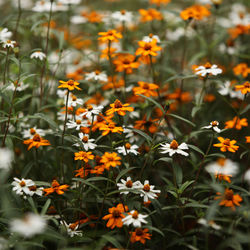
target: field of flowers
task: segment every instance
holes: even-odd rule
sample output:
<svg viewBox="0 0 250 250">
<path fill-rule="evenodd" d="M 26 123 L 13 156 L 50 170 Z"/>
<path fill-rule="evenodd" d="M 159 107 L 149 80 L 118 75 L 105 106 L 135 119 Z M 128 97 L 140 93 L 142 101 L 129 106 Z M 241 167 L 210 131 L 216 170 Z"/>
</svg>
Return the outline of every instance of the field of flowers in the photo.
<svg viewBox="0 0 250 250">
<path fill-rule="evenodd" d="M 102 249 L 237 250 L 250 249 L 250 131 L 248 126 L 250 110 L 250 66 L 250 17 L 248 0 L 66 0 L 0 0 L 1 13 L 0 26 L 0 250 L 12 249 L 23 250 L 48 249 L 68 250 L 87 249 Z"/>
</svg>

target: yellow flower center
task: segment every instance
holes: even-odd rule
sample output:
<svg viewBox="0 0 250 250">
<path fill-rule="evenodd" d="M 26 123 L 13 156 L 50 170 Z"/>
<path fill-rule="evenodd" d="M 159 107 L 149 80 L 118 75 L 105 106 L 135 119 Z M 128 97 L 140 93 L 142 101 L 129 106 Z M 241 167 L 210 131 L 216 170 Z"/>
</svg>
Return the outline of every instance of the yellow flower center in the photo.
<svg viewBox="0 0 250 250">
<path fill-rule="evenodd" d="M 117 209 L 115 209 L 112 213 L 113 217 L 115 218 L 119 218 L 120 216 L 120 211 Z"/>
<path fill-rule="evenodd" d="M 226 159 L 224 158 L 219 158 L 217 161 L 217 162 L 222 168 L 225 164 Z"/>
<path fill-rule="evenodd" d="M 76 124 L 79 124 L 77 125 L 81 124 L 81 120 L 76 120 Z"/>
<path fill-rule="evenodd" d="M 39 134 L 35 134 L 33 138 L 33 141 L 40 142 L 41 140 L 41 138 Z"/>
<path fill-rule="evenodd" d="M 92 105 L 88 105 L 87 107 L 88 111 L 89 111 L 93 110 L 93 106 Z"/>
<path fill-rule="evenodd" d="M 86 143 L 88 142 L 88 137 L 86 136 L 85 135 L 82 139 L 83 142 Z"/>
<path fill-rule="evenodd" d="M 126 12 L 125 10 L 121 10 L 120 12 L 123 16 L 124 14 L 125 16 Z"/>
<path fill-rule="evenodd" d="M 142 236 L 143 234 L 143 230 L 141 228 L 137 228 L 136 227 L 135 232 L 137 236 Z"/>
<path fill-rule="evenodd" d="M 36 135 L 36 130 L 33 128 L 30 129 L 30 134 L 34 135 L 35 133 Z"/>
<path fill-rule="evenodd" d="M 132 188 L 133 182 L 130 180 L 128 180 L 125 185 L 127 186 L 125 187 Z"/>
<path fill-rule="evenodd" d="M 173 149 L 177 149 L 178 147 L 179 146 L 177 141 L 175 140 L 173 140 L 170 145 L 170 148 Z"/>
<path fill-rule="evenodd" d="M 224 145 L 229 146 L 230 146 L 230 139 L 225 139 L 223 143 Z"/>
<path fill-rule="evenodd" d="M 25 181 L 22 181 L 18 184 L 22 187 L 26 186 L 26 185 Z"/>
<path fill-rule="evenodd" d="M 149 184 L 145 184 L 143 188 L 143 189 L 145 192 L 149 192 L 150 190 L 150 185 Z"/>
<path fill-rule="evenodd" d="M 211 125 L 214 126 L 212 127 L 218 126 L 219 122 L 218 124 L 218 121 L 212 121 Z"/>
<path fill-rule="evenodd" d="M 67 85 L 74 86 L 74 80 L 69 80 L 67 83 L 69 84 Z"/>
<path fill-rule="evenodd" d="M 72 97 L 72 101 L 76 101 L 77 99 L 77 97 L 73 95 Z"/>
<path fill-rule="evenodd" d="M 132 218 L 137 219 L 138 217 L 138 212 L 136 211 L 134 211 L 132 215 Z"/>
<path fill-rule="evenodd" d="M 231 190 L 226 190 L 225 195 L 225 199 L 228 200 L 233 200 L 233 191 Z"/>
<path fill-rule="evenodd" d="M 117 108 L 122 108 L 123 107 L 121 102 L 117 99 L 114 104 L 114 107 Z"/>
<path fill-rule="evenodd" d="M 152 48 L 151 44 L 147 43 L 146 43 L 144 47 L 145 50 L 151 50 Z"/>
<path fill-rule="evenodd" d="M 126 149 L 130 149 L 131 148 L 131 144 L 127 143 L 125 145 Z"/>
</svg>

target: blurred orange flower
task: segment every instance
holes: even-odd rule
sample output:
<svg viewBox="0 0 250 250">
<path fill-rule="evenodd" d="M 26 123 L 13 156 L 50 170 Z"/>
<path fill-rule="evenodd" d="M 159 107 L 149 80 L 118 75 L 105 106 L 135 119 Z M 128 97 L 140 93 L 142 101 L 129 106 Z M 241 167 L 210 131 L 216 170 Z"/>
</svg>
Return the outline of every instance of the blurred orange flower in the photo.
<svg viewBox="0 0 250 250">
<path fill-rule="evenodd" d="M 187 8 L 180 13 L 181 18 L 184 20 L 188 20 L 193 19 L 200 20 L 211 15 L 211 13 L 205 6 L 199 5 L 194 5 Z"/>
<path fill-rule="evenodd" d="M 127 53 L 120 53 L 116 55 L 118 56 L 117 57 L 113 62 L 116 67 L 116 71 L 118 72 L 122 72 L 125 71 L 127 75 L 128 74 L 130 74 L 134 71 L 132 70 L 135 69 L 139 67 L 140 63 L 135 61 L 135 56 L 131 54 Z"/>
<path fill-rule="evenodd" d="M 241 75 L 245 78 L 247 77 L 250 72 L 250 69 L 246 63 L 241 63 L 237 65 L 233 68 L 233 71 L 236 76 L 237 75 Z"/>
<path fill-rule="evenodd" d="M 235 88 L 236 91 L 241 91 L 242 94 L 245 94 L 250 93 L 250 82 L 248 81 L 245 82 L 241 85 L 236 85 Z"/>
<path fill-rule="evenodd" d="M 106 32 L 99 32 L 98 35 L 101 36 L 97 39 L 100 40 L 102 42 L 110 41 L 111 42 L 117 42 L 119 41 L 117 40 L 122 38 L 122 34 L 113 29 L 114 30 L 109 30 Z"/>
<path fill-rule="evenodd" d="M 248 125 L 247 119 L 245 118 L 240 119 L 240 118 L 236 116 L 232 119 L 234 120 L 232 120 L 225 122 L 225 129 L 236 128 L 234 129 L 241 130 L 242 128 L 243 127 L 247 127 Z"/>
<path fill-rule="evenodd" d="M 46 192 L 45 196 L 49 195 L 50 194 L 55 192 L 60 195 L 64 194 L 64 192 L 68 190 L 69 185 L 63 184 L 65 185 L 61 185 L 55 180 L 52 181 L 52 186 L 49 188 L 43 189 L 44 192 Z"/>
<path fill-rule="evenodd" d="M 139 9 L 139 12 L 141 16 L 141 22 L 146 22 L 154 20 L 162 20 L 163 18 L 162 14 L 157 10 L 152 8 L 151 8 L 147 10 L 145 9 Z"/>
<path fill-rule="evenodd" d="M 152 96 L 156 96 L 158 95 L 156 89 L 160 88 L 159 87 L 159 86 L 153 83 L 149 83 L 141 81 L 138 82 L 139 87 L 134 87 L 133 90 L 134 94 L 137 95 L 141 94 L 148 97 Z"/>
</svg>

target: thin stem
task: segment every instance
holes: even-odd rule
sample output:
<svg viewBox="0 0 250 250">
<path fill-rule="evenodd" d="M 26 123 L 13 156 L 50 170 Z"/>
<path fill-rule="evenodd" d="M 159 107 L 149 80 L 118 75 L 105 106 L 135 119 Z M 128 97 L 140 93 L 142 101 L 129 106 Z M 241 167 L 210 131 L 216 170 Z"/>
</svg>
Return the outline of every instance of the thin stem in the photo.
<svg viewBox="0 0 250 250">
<path fill-rule="evenodd" d="M 48 53 L 49 36 L 50 30 L 50 25 L 52 17 L 52 10 L 53 2 L 54 0 L 49 1 L 51 2 L 49 15 L 48 26 L 47 32 L 46 39 L 45 51 L 44 52 L 46 56 L 44 60 L 43 65 L 41 72 L 40 83 L 40 107 L 42 106 L 43 94 L 43 79 L 46 72 L 47 55 Z"/>
<path fill-rule="evenodd" d="M 69 89 L 67 92 L 65 108 L 65 117 L 63 130 L 62 135 L 62 142 L 61 142 L 63 146 L 64 142 L 64 138 L 66 127 L 67 118 L 68 114 L 68 106 L 69 92 L 70 94 Z"/>
<path fill-rule="evenodd" d="M 21 18 L 22 13 L 21 4 L 21 0 L 18 0 L 18 15 L 15 28 L 14 33 L 14 35 L 13 35 L 15 42 L 17 39 L 17 33 L 19 25 Z"/>
</svg>

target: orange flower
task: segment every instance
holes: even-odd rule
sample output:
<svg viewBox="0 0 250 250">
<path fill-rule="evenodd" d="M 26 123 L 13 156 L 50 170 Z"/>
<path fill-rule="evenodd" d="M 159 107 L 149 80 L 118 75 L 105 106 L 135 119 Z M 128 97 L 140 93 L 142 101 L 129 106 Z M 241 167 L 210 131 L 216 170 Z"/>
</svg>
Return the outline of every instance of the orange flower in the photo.
<svg viewBox="0 0 250 250">
<path fill-rule="evenodd" d="M 231 179 L 229 179 L 233 176 L 231 175 L 217 174 L 215 174 L 215 178 L 219 180 L 220 181 L 224 180 L 228 182 L 229 183 L 231 183 Z"/>
<path fill-rule="evenodd" d="M 200 20 L 211 15 L 211 12 L 205 7 L 201 5 L 194 5 L 187 8 L 180 13 L 181 18 L 184 20 L 188 20 L 193 19 Z"/>
<path fill-rule="evenodd" d="M 229 151 L 234 153 L 235 152 L 238 150 L 239 146 L 233 144 L 237 143 L 236 142 L 236 140 L 229 141 L 231 140 L 227 138 L 225 139 L 222 137 L 218 137 L 217 139 L 221 142 L 217 144 L 213 144 L 213 146 L 218 147 L 220 147 L 220 150 L 223 152 Z"/>
<path fill-rule="evenodd" d="M 156 4 L 154 5 L 160 6 L 162 4 L 166 5 L 167 4 L 172 0 L 149 0 L 150 5 L 151 4 Z"/>
<path fill-rule="evenodd" d="M 64 191 L 68 191 L 67 190 L 69 186 L 70 185 L 63 184 L 65 185 L 61 185 L 55 180 L 52 181 L 52 186 L 49 188 L 43 189 L 44 192 L 46 192 L 45 196 L 49 195 L 50 194 L 55 192 L 60 195 L 64 194 Z"/>
<path fill-rule="evenodd" d="M 250 143 L 250 136 L 245 136 L 246 140 L 246 143 Z"/>
<path fill-rule="evenodd" d="M 140 64 L 138 64 L 140 63 L 135 61 L 135 56 L 131 54 L 127 53 L 119 53 L 118 56 L 113 62 L 116 67 L 116 71 L 118 72 L 122 72 L 125 71 L 127 75 L 132 73 L 132 69 L 134 68 L 134 69 L 138 68 Z"/>
<path fill-rule="evenodd" d="M 162 20 L 163 18 L 162 14 L 157 10 L 152 8 L 151 8 L 147 10 L 145 9 L 139 9 L 139 12 L 141 16 L 141 22 L 146 22 L 154 20 Z"/>
<path fill-rule="evenodd" d="M 225 129 L 235 128 L 237 130 L 241 130 L 243 126 L 244 127 L 247 127 L 248 125 L 247 119 L 246 118 L 240 119 L 240 118 L 236 116 L 232 119 L 234 120 L 232 120 L 225 122 Z"/>
<path fill-rule="evenodd" d="M 122 34 L 118 32 L 115 30 L 109 30 L 106 32 L 99 32 L 98 35 L 102 36 L 97 39 L 100 40 L 102 42 L 107 42 L 105 41 L 113 42 L 117 42 L 119 41 L 117 40 L 122 38 Z"/>
<path fill-rule="evenodd" d="M 136 243 L 134 242 L 140 241 L 143 245 L 144 243 L 145 245 L 146 239 L 151 239 L 151 237 L 152 235 L 147 232 L 150 231 L 146 228 L 144 229 L 140 228 L 136 228 L 134 232 L 128 232 L 131 234 L 131 238 L 130 239 L 131 243 Z"/>
<path fill-rule="evenodd" d="M 85 165 L 85 166 L 77 170 L 74 171 L 78 174 L 75 174 L 75 177 L 80 176 L 80 178 L 84 178 L 88 176 L 92 171 L 92 167 L 88 164 Z"/>
<path fill-rule="evenodd" d="M 101 51 L 103 53 L 99 56 L 102 58 L 109 60 L 109 54 L 111 58 L 115 57 L 116 55 L 115 51 L 118 49 L 114 48 L 111 48 L 113 47 L 108 48 L 108 47 Z"/>
<path fill-rule="evenodd" d="M 89 13 L 86 12 L 82 12 L 81 14 L 82 16 L 87 18 L 90 23 L 98 23 L 102 22 L 102 15 L 96 12 L 97 11 L 93 11 Z"/>
<path fill-rule="evenodd" d="M 81 83 L 79 83 L 75 81 L 70 79 L 71 80 L 66 81 L 66 82 L 61 80 L 61 81 L 58 82 L 63 83 L 59 86 L 57 87 L 60 88 L 66 88 L 70 91 L 74 90 L 76 88 L 77 90 L 81 90 L 82 89 L 77 86 Z"/>
<path fill-rule="evenodd" d="M 84 78 L 82 74 L 83 74 L 83 70 L 81 69 L 80 69 L 76 70 L 77 71 L 67 73 L 66 77 L 69 78 L 71 78 L 75 80 L 76 81 L 78 80 L 82 80 Z"/>
<path fill-rule="evenodd" d="M 250 30 L 250 26 L 249 24 L 247 25 L 238 24 L 236 27 L 228 29 L 228 33 L 229 33 L 232 39 L 236 39 L 239 36 L 243 34 L 249 34 Z"/>
<path fill-rule="evenodd" d="M 216 199 L 221 199 L 221 202 L 218 204 L 221 206 L 231 207 L 232 210 L 235 211 L 235 205 L 238 206 L 240 206 L 239 202 L 243 201 L 242 200 L 242 198 L 240 195 L 236 194 L 235 196 L 233 190 L 226 188 L 224 194 L 222 195 L 221 193 L 217 192 L 216 194 L 220 196 L 213 198 Z"/>
<path fill-rule="evenodd" d="M 118 126 L 119 127 L 116 127 L 116 123 L 112 122 L 107 123 L 109 124 L 100 124 L 99 130 L 102 130 L 103 131 L 102 134 L 104 136 L 110 133 L 119 133 L 123 132 L 123 128 Z"/>
<path fill-rule="evenodd" d="M 104 85 L 103 85 L 102 89 L 104 90 L 113 89 L 113 88 L 117 89 L 122 87 L 126 84 L 125 83 L 123 78 L 120 78 L 118 81 L 116 76 L 115 75 L 112 80 L 112 77 L 108 77 L 108 83 Z"/>
<path fill-rule="evenodd" d="M 88 152 L 80 151 L 79 152 L 75 152 L 74 154 L 75 156 L 74 160 L 83 160 L 84 162 L 88 162 L 90 160 L 94 159 L 94 155 L 92 155 L 92 152 Z"/>
<path fill-rule="evenodd" d="M 158 95 L 156 91 L 155 90 L 159 88 L 156 84 L 152 83 L 142 82 L 144 81 L 139 81 L 138 83 L 139 87 L 134 87 L 133 90 L 134 94 L 137 95 L 141 94 L 148 97 L 152 96 L 156 96 Z"/>
<path fill-rule="evenodd" d="M 172 99 L 182 102 L 188 102 L 192 100 L 192 98 L 189 92 L 182 92 L 180 88 L 176 88 L 175 90 L 176 91 L 172 93 L 167 95 L 167 99 Z"/>
<path fill-rule="evenodd" d="M 250 82 L 248 81 L 245 82 L 241 85 L 236 85 L 235 88 L 236 91 L 241 91 L 242 94 L 245 94 L 250 93 Z"/>
<path fill-rule="evenodd" d="M 118 156 L 117 153 L 113 152 L 114 153 L 105 152 L 103 156 L 101 158 L 100 163 L 103 163 L 105 168 L 105 169 L 109 170 L 110 166 L 115 167 L 118 165 L 121 165 L 121 161 L 120 163 L 121 157 Z"/>
<path fill-rule="evenodd" d="M 237 75 L 241 75 L 245 78 L 247 77 L 250 72 L 250 69 L 246 63 L 241 63 L 237 65 L 233 68 L 233 71 L 236 76 Z"/>
<path fill-rule="evenodd" d="M 150 133 L 154 133 L 156 132 L 158 128 L 156 124 L 154 123 L 159 120 L 158 119 L 154 119 L 154 120 L 150 118 L 147 121 L 146 116 L 144 116 L 143 120 L 141 120 L 135 121 L 135 123 L 134 128 L 140 130 L 149 131 Z"/>
<path fill-rule="evenodd" d="M 157 41 L 158 40 L 154 39 L 150 42 L 140 41 L 138 42 L 139 48 L 137 49 L 135 54 L 141 56 L 145 57 L 150 56 L 157 56 L 157 51 L 160 51 L 162 48 L 158 46 L 157 45 Z"/>
<path fill-rule="evenodd" d="M 134 108 L 132 107 L 127 107 L 131 104 L 127 103 L 123 104 L 117 99 L 116 100 L 113 104 L 110 104 L 110 109 L 106 111 L 106 114 L 109 116 L 115 113 L 119 114 L 117 115 L 125 116 L 126 112 L 126 111 L 130 112 L 134 111 Z"/>
<path fill-rule="evenodd" d="M 42 138 L 39 134 L 35 134 L 32 139 L 28 139 L 23 142 L 24 144 L 29 145 L 28 148 L 29 151 L 32 147 L 40 148 L 38 147 L 42 146 L 46 146 L 51 145 L 49 141 Z"/>
<path fill-rule="evenodd" d="M 116 227 L 121 228 L 123 225 L 122 219 L 125 218 L 125 215 L 122 214 L 127 211 L 128 211 L 128 207 L 126 205 L 124 208 L 123 204 L 119 203 L 116 207 L 109 208 L 109 214 L 104 216 L 102 219 L 104 220 L 108 220 L 106 226 L 112 228 L 110 229 L 114 229 Z"/>
</svg>

